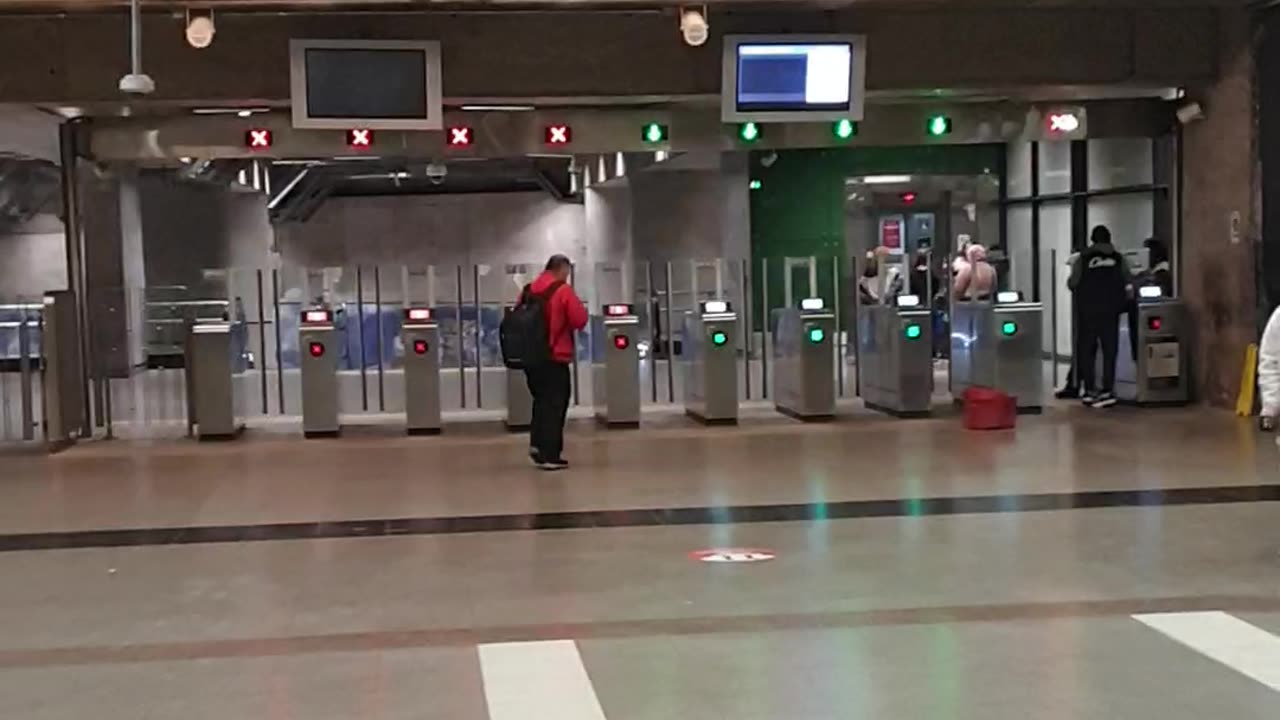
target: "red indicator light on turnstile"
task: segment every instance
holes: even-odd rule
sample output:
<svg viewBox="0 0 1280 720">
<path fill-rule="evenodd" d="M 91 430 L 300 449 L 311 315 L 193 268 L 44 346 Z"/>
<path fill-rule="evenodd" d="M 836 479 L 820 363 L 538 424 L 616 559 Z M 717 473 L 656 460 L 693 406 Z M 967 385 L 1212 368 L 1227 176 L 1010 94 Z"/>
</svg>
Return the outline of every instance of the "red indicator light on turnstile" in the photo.
<svg viewBox="0 0 1280 720">
<path fill-rule="evenodd" d="M 1148 318 L 1148 325 L 1149 329 L 1153 331 L 1157 331 L 1161 330 L 1162 326 L 1162 319 L 1158 316 L 1153 316 Z"/>
<path fill-rule="evenodd" d="M 273 138 L 270 130 L 263 128 L 251 128 L 245 132 L 245 144 L 249 149 L 256 150 L 267 149 L 271 147 Z"/>
<path fill-rule="evenodd" d="M 449 147 L 456 148 L 465 148 L 471 146 L 473 139 L 473 135 L 472 128 L 467 126 L 450 126 L 447 131 L 447 143 Z"/>
<path fill-rule="evenodd" d="M 548 145 L 568 145 L 572 140 L 572 130 L 570 126 L 566 125 L 550 125 L 545 127 L 544 132 L 544 142 Z"/>
<path fill-rule="evenodd" d="M 324 343 L 319 342 L 311 342 L 309 345 L 309 354 L 313 357 L 318 358 L 324 355 L 325 351 Z"/>
<path fill-rule="evenodd" d="M 620 350 L 626 350 L 629 346 L 629 338 L 625 335 L 615 335 L 613 341 L 614 347 Z"/>
<path fill-rule="evenodd" d="M 347 130 L 347 144 L 353 148 L 368 148 L 372 146 L 373 142 L 373 134 L 372 130 L 364 128 L 354 128 Z"/>
<path fill-rule="evenodd" d="M 427 353 L 428 349 L 428 343 L 424 340 L 415 340 L 413 344 L 413 349 L 416 354 L 423 355 Z"/>
</svg>

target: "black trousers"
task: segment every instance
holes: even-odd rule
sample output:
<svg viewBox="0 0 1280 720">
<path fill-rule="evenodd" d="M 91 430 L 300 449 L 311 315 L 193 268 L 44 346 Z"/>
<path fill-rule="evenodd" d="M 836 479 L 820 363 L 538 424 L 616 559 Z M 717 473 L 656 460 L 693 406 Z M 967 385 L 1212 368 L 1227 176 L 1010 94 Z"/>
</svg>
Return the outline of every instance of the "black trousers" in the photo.
<svg viewBox="0 0 1280 720">
<path fill-rule="evenodd" d="M 530 442 L 531 447 L 537 450 L 540 460 L 554 461 L 562 458 L 564 428 L 571 391 L 569 365 L 553 362 L 540 367 L 526 368 L 526 381 L 532 397 L 532 412 Z"/>
<path fill-rule="evenodd" d="M 1114 392 L 1119 336 L 1119 313 L 1108 314 L 1083 314 L 1079 315 L 1078 334 L 1078 344 L 1075 357 L 1075 368 L 1086 392 Z M 1100 385 L 1096 381 L 1096 361 L 1099 348 L 1101 349 L 1103 371 Z"/>
</svg>

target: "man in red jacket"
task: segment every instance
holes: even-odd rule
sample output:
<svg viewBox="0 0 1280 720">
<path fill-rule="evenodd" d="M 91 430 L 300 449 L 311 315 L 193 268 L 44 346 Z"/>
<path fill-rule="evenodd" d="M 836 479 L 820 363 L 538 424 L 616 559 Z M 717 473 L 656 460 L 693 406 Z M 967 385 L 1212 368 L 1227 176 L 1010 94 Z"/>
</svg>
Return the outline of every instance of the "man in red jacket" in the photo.
<svg viewBox="0 0 1280 720">
<path fill-rule="evenodd" d="M 575 350 L 574 332 L 584 328 L 589 320 L 587 310 L 568 282 L 573 266 L 567 256 L 556 254 L 549 259 L 543 272 L 529 285 L 529 291 L 535 295 L 551 292 L 545 303 L 548 326 L 548 337 L 553 363 L 526 368 L 526 379 L 533 400 L 530 445 L 530 456 L 539 468 L 546 470 L 566 469 L 569 465 L 562 457 L 564 427 L 571 391 L 569 366 L 573 362 Z"/>
</svg>

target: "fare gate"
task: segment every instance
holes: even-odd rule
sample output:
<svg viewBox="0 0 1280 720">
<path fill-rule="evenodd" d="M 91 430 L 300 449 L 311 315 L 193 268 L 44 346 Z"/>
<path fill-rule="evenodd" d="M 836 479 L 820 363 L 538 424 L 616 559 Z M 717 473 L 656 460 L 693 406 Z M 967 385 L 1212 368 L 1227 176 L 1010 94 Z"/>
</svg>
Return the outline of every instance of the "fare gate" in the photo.
<svg viewBox="0 0 1280 720">
<path fill-rule="evenodd" d="M 639 426 L 640 412 L 638 338 L 639 320 L 631 304 L 610 304 L 603 307 L 603 332 L 595 333 L 593 376 L 593 396 L 597 420 L 611 428 L 634 428 Z"/>
<path fill-rule="evenodd" d="M 859 308 L 859 340 L 858 367 L 860 392 L 868 408 L 900 417 L 919 417 L 928 415 L 931 411 L 933 382 L 931 310 L 920 307 L 919 297 L 912 295 L 896 296 L 896 305 L 864 305 Z"/>
<path fill-rule="evenodd" d="M 706 424 L 737 424 L 739 411 L 735 339 L 737 334 L 738 318 L 727 301 L 706 301 L 700 304 L 699 311 L 686 314 L 682 359 L 685 371 L 685 412 L 691 417 Z"/>
<path fill-rule="evenodd" d="M 1180 300 L 1161 296 L 1159 286 L 1140 287 L 1136 310 L 1136 322 L 1130 323 L 1128 314 L 1121 315 L 1119 351 L 1117 359 L 1115 392 L 1118 399 L 1141 405 L 1168 405 L 1185 404 L 1188 400 L 1188 356 L 1186 341 L 1188 331 L 1186 309 Z"/>
<path fill-rule="evenodd" d="M 405 348 L 404 365 L 404 378 L 406 418 L 406 428 L 409 435 L 422 435 L 439 434 L 442 429 L 440 389 L 440 356 L 438 324 L 431 310 L 427 308 L 410 308 L 405 311 L 402 333 Z"/>
<path fill-rule="evenodd" d="M 952 303 L 951 356 L 950 368 L 952 395 L 960 400 L 968 387 L 985 387 L 995 389 L 1014 398 L 1019 412 L 1040 412 L 1044 402 L 1044 363 L 1041 350 L 1043 311 L 1041 303 L 1022 301 L 1019 292 L 1000 292 L 995 303 L 986 301 L 957 301 Z"/>
<path fill-rule="evenodd" d="M 197 438 L 201 440 L 231 439 L 237 437 L 245 428 L 244 416 L 238 394 L 235 390 L 234 360 L 236 356 L 231 323 L 224 321 L 202 321 L 191 326 L 186 343 L 186 371 L 188 379 L 188 408 Z"/>
<path fill-rule="evenodd" d="M 821 421 L 833 419 L 835 414 L 834 343 L 835 317 L 821 298 L 808 298 L 801 301 L 799 306 L 783 310 L 776 325 L 773 346 L 775 369 L 774 389 L 776 409 L 783 414 L 805 421 Z"/>
<path fill-rule="evenodd" d="M 318 308 L 304 311 L 300 328 L 300 346 L 302 350 L 300 360 L 304 436 L 308 438 L 333 437 L 340 434 L 337 368 L 338 346 L 332 311 L 326 308 Z"/>
</svg>

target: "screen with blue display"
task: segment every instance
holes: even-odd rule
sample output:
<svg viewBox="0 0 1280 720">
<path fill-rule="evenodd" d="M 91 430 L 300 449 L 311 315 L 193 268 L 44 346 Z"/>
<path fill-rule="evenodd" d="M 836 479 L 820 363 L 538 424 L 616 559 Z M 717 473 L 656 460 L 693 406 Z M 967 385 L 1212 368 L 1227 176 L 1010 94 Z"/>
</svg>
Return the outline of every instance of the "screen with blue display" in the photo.
<svg viewBox="0 0 1280 720">
<path fill-rule="evenodd" d="M 736 108 L 739 112 L 770 111 L 841 110 L 850 104 L 852 62 L 853 52 L 849 43 L 742 43 L 737 48 L 737 85 L 735 89 Z"/>
</svg>

